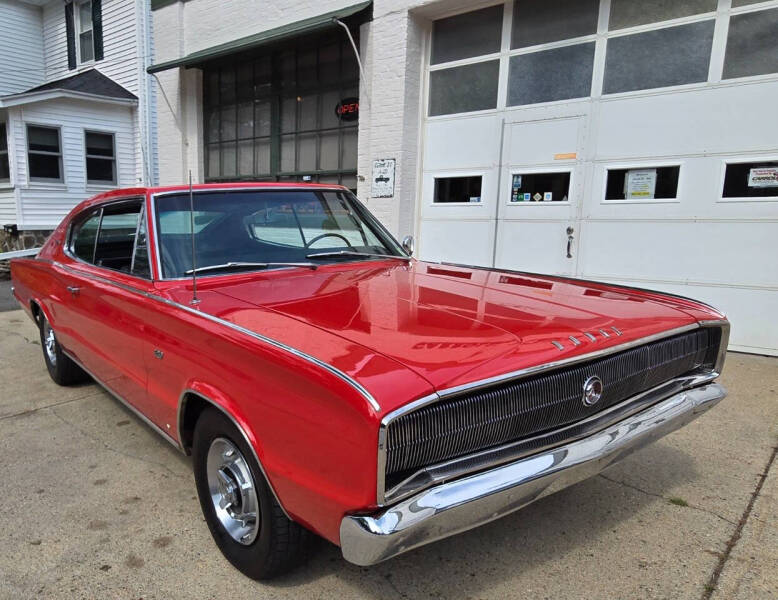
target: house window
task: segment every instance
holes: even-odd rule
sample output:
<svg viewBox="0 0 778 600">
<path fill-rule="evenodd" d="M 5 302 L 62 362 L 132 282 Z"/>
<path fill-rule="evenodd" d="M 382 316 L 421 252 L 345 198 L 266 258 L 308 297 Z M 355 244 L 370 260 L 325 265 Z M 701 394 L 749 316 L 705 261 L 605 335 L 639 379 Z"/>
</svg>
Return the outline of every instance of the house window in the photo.
<svg viewBox="0 0 778 600">
<path fill-rule="evenodd" d="M 94 31 L 92 13 L 92 1 L 82 2 L 77 4 L 76 19 L 79 59 L 79 63 L 85 63 L 95 60 Z"/>
<path fill-rule="evenodd" d="M 30 181 L 62 181 L 62 159 L 60 137 L 60 132 L 58 128 L 27 125 L 27 134 L 29 175 Z"/>
<path fill-rule="evenodd" d="M 0 123 L 0 182 L 4 181 L 6 182 L 10 180 L 10 171 L 8 155 L 7 134 L 6 123 Z"/>
<path fill-rule="evenodd" d="M 608 169 L 605 200 L 610 201 L 626 200 L 630 201 L 651 200 L 671 200 L 677 198 L 680 166 L 672 166 L 648 167 L 639 167 L 627 169 Z"/>
<path fill-rule="evenodd" d="M 106 133 L 91 132 L 87 131 L 85 136 L 87 184 L 116 184 L 116 168 L 114 134 Z"/>
<path fill-rule="evenodd" d="M 461 204 L 465 203 L 478 204 L 482 202 L 482 176 L 472 176 L 446 177 L 435 178 L 434 185 L 434 195 L 433 202 L 436 204 L 451 203 Z"/>
</svg>

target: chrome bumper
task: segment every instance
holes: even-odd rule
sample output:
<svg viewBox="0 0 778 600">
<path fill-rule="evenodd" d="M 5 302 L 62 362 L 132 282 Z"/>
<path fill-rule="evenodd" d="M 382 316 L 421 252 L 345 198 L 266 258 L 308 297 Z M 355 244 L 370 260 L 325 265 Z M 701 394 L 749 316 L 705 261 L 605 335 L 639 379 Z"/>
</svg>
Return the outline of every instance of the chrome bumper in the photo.
<svg viewBox="0 0 778 600">
<path fill-rule="evenodd" d="M 709 384 L 676 394 L 646 409 L 583 439 L 483 472 L 433 487 L 373 515 L 348 515 L 343 518 L 340 528 L 341 549 L 345 559 L 358 565 L 371 565 L 425 544 L 477 527 L 521 508 L 541 498 L 596 474 L 638 449 L 683 426 L 713 406 L 726 396 L 726 391 L 720 384 Z"/>
</svg>

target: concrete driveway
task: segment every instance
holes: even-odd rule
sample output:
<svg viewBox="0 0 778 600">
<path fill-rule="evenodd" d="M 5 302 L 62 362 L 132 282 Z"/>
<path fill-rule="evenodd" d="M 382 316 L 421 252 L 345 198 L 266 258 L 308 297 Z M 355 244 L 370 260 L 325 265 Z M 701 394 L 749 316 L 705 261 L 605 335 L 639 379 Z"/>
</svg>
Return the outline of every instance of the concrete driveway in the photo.
<svg viewBox="0 0 778 600">
<path fill-rule="evenodd" d="M 714 599 L 778 597 L 778 466 L 774 465 L 778 434 L 778 359 L 730 354 L 723 379 L 731 396 L 700 419 L 595 478 L 558 493 L 492 524 L 413 552 L 369 569 L 346 564 L 336 547 L 320 542 L 310 563 L 289 576 L 264 584 L 253 582 L 234 570 L 219 554 L 201 517 L 189 461 L 94 384 L 62 389 L 51 382 L 42 361 L 37 330 L 21 311 L 0 313 L 0 598 L 322 598 L 344 600 L 351 598 L 623 598 Z"/>
</svg>

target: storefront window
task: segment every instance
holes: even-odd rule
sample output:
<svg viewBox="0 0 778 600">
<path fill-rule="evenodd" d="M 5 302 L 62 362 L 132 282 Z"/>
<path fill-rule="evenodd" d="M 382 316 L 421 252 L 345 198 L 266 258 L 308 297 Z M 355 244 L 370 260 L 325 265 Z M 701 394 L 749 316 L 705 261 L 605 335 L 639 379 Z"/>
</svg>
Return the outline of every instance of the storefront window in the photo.
<svg viewBox="0 0 778 600">
<path fill-rule="evenodd" d="M 258 57 L 246 57 L 204 67 L 204 100 L 206 180 L 211 181 L 247 180 L 307 181 L 341 184 L 353 189 L 356 185 L 359 78 L 356 60 L 348 41 L 337 38 L 304 38 L 292 46 L 279 47 Z M 348 116 L 338 110 L 345 99 L 350 100 Z"/>
</svg>

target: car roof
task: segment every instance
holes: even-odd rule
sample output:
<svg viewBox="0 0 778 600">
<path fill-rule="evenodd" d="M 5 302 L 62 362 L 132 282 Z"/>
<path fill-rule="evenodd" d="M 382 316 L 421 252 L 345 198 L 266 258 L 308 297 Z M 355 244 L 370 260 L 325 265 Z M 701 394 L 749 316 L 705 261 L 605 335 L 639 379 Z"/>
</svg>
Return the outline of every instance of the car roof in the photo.
<svg viewBox="0 0 778 600">
<path fill-rule="evenodd" d="M 102 193 L 84 200 L 71 211 L 71 215 L 78 213 L 90 207 L 107 201 L 114 200 L 173 192 L 184 192 L 189 191 L 190 187 L 187 183 L 178 185 L 137 187 L 117 189 Z M 221 183 L 195 184 L 191 186 L 193 191 L 222 190 L 267 189 L 281 188 L 286 189 L 334 189 L 347 190 L 348 188 L 335 184 L 302 183 L 294 182 L 236 182 L 234 183 Z"/>
</svg>

